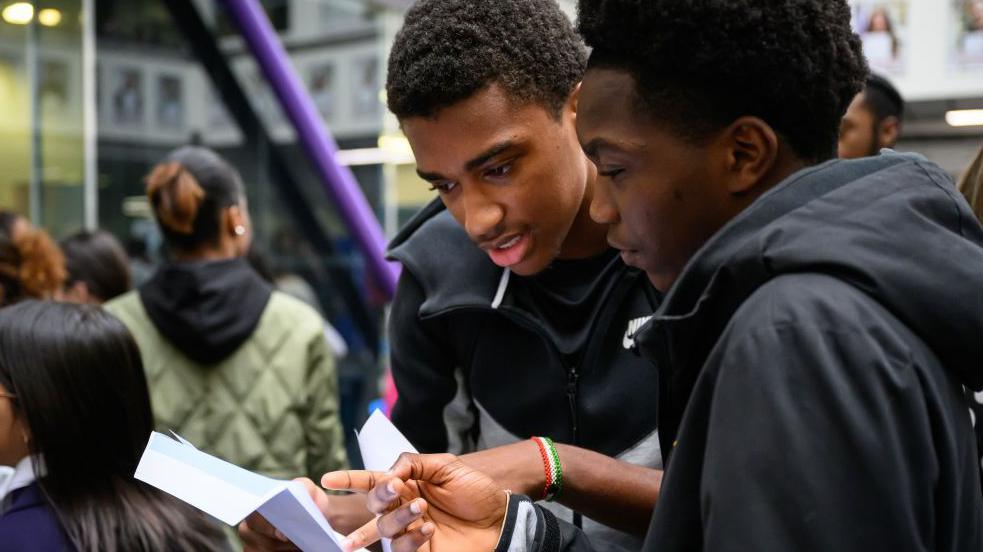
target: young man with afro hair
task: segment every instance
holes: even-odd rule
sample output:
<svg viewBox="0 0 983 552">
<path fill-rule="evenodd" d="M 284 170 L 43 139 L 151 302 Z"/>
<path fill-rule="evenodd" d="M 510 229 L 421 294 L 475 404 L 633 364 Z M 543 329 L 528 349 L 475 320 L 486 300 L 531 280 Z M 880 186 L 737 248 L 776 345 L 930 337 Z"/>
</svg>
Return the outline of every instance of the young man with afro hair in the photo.
<svg viewBox="0 0 983 552">
<path fill-rule="evenodd" d="M 586 65 L 586 47 L 555 0 L 419 0 L 408 11 L 390 53 L 386 90 L 389 109 L 396 115 L 416 156 L 418 174 L 440 194 L 392 242 L 390 255 L 404 265 L 389 320 L 392 373 L 400 395 L 391 415 L 394 423 L 420 451 L 461 453 L 469 464 L 490 474 L 505 488 L 540 499 L 549 496 L 554 514 L 582 528 L 604 550 L 637 550 L 658 494 L 662 462 L 657 426 L 658 371 L 633 350 L 633 333 L 659 305 L 660 295 L 640 270 L 626 266 L 606 240 L 606 227 L 591 220 L 588 210 L 598 175 L 576 140 L 577 89 Z M 323 508 L 335 527 L 351 530 L 345 497 L 328 497 Z M 610 472 L 601 487 L 592 475 L 597 466 Z M 243 535 L 249 542 L 261 540 L 245 525 Z M 555 452 L 546 441 L 530 437 L 551 437 Z"/>
<path fill-rule="evenodd" d="M 608 239 L 666 295 L 654 317 L 636 336 L 641 351 L 660 366 L 660 433 L 668 465 L 644 547 L 644 552 L 928 550 L 954 552 L 983 550 L 983 509 L 974 437 L 963 387 L 983 388 L 983 229 L 944 171 L 920 156 L 888 153 L 853 161 L 835 160 L 839 120 L 868 75 L 859 39 L 851 30 L 848 0 L 580 0 L 580 29 L 592 51 L 581 89 L 577 120 L 578 137 L 600 174 L 590 211 L 594 219 L 608 225 Z M 400 552 L 428 544 L 430 550 L 587 551 L 595 548 L 579 531 L 523 497 L 510 496 L 494 481 L 450 455 L 406 455 L 387 474 L 334 473 L 321 480 L 327 487 L 367 490 L 369 509 L 381 516 L 375 528 Z M 614 476 L 599 465 L 595 480 Z M 370 528 L 351 536 L 357 545 Z"/>
</svg>

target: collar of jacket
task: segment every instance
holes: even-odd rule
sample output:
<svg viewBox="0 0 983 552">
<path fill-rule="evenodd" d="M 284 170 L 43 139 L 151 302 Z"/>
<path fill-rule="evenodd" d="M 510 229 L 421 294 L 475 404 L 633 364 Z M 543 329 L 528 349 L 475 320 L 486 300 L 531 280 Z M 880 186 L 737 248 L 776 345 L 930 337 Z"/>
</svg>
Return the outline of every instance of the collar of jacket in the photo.
<svg viewBox="0 0 983 552">
<path fill-rule="evenodd" d="M 640 353 L 654 360 L 660 368 L 660 428 L 668 435 L 673 434 L 681 419 L 687 401 L 707 357 L 737 309 L 758 288 L 781 272 L 800 271 L 821 272 L 829 268 L 818 261 L 815 265 L 797 258 L 797 266 L 773 256 L 772 249 L 783 240 L 783 218 L 815 200 L 868 176 L 904 163 L 921 162 L 921 157 L 889 153 L 859 161 L 845 162 L 834 160 L 797 172 L 765 194 L 721 229 L 694 255 L 670 290 L 653 318 L 636 333 L 636 344 Z M 878 182 L 863 183 L 876 186 Z"/>
<path fill-rule="evenodd" d="M 444 207 L 440 200 L 436 199 L 415 215 L 391 242 L 387 256 L 391 260 L 399 261 L 410 271 L 424 289 L 426 298 L 418 311 L 422 320 L 458 308 L 474 308 L 491 309 L 496 308 L 495 301 L 508 284 L 509 272 L 493 264 L 486 254 L 471 241 L 465 232 Z"/>
</svg>

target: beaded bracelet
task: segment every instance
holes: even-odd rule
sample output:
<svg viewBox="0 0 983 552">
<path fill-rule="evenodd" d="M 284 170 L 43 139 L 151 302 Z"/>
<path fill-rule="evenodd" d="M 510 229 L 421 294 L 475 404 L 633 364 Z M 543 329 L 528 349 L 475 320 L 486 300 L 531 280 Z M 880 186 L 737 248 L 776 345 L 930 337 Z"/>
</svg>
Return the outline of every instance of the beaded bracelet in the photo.
<svg viewBox="0 0 983 552">
<path fill-rule="evenodd" d="M 546 482 L 543 493 L 542 499 L 548 501 L 553 501 L 559 496 L 563 489 L 563 472 L 559 457 L 553 442 L 549 437 L 532 437 L 532 440 L 538 445 L 543 462 Z"/>
</svg>

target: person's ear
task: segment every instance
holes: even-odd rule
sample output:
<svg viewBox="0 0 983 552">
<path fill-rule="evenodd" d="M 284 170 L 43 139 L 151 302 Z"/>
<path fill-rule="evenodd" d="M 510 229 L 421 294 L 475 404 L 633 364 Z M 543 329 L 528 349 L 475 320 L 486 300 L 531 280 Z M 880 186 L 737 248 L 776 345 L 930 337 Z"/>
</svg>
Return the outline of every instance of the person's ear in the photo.
<svg viewBox="0 0 983 552">
<path fill-rule="evenodd" d="M 773 169 L 779 154 L 779 140 L 777 134 L 766 122 L 759 118 L 747 116 L 739 118 L 728 127 L 721 136 L 727 151 L 726 159 L 728 175 L 727 190 L 731 195 L 740 196 L 752 191 Z"/>
<path fill-rule="evenodd" d="M 894 116 L 890 116 L 882 120 L 878 127 L 878 150 L 882 148 L 894 148 L 897 140 L 900 134 L 900 120 Z"/>
<path fill-rule="evenodd" d="M 244 255 L 248 252 L 251 242 L 251 223 L 244 203 L 241 205 L 234 205 L 228 208 L 226 218 L 229 231 L 237 254 Z"/>
<path fill-rule="evenodd" d="M 227 222 L 227 232 L 233 236 L 237 237 L 244 236 L 247 231 L 246 220 L 242 209 L 239 206 L 235 205 L 228 208 L 226 220 Z"/>
<path fill-rule="evenodd" d="M 570 115 L 575 123 L 579 100 L 579 96 L 581 89 L 581 82 L 578 82 L 574 87 L 567 99 L 564 105 L 562 114 L 564 118 Z"/>
</svg>

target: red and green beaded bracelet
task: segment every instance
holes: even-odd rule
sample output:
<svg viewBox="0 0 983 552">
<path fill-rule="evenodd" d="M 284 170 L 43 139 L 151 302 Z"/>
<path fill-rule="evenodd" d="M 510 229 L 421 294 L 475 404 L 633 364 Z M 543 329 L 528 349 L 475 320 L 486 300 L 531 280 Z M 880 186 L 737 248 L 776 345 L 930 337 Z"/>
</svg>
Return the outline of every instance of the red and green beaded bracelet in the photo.
<svg viewBox="0 0 983 552">
<path fill-rule="evenodd" d="M 544 487 L 543 495 L 541 499 L 548 501 L 553 501 L 561 494 L 563 487 L 563 472 L 558 453 L 552 440 L 548 437 L 532 437 L 532 440 L 536 443 L 539 448 L 544 467 L 546 483 Z"/>
</svg>

